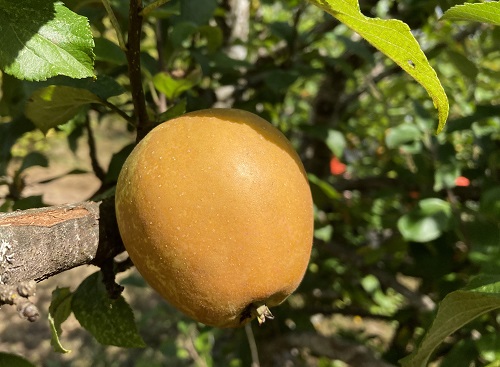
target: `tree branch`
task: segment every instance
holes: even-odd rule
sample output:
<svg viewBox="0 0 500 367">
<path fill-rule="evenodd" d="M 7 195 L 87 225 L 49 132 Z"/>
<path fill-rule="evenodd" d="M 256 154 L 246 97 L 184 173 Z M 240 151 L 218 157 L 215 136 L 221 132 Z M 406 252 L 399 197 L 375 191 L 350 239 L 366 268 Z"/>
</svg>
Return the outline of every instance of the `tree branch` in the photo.
<svg viewBox="0 0 500 367">
<path fill-rule="evenodd" d="M 0 294 L 6 287 L 17 286 L 23 282 L 33 280 L 38 282 L 65 271 L 86 264 L 100 265 L 124 251 L 123 245 L 118 231 L 114 209 L 114 197 L 101 202 L 87 202 L 20 211 L 10 213 L 0 214 Z"/>
<path fill-rule="evenodd" d="M 102 182 L 106 179 L 106 174 L 100 165 L 97 159 L 97 151 L 96 144 L 94 136 L 92 129 L 90 125 L 90 118 L 88 114 L 87 114 L 85 122 L 85 128 L 87 132 L 87 138 L 89 149 L 89 156 L 91 161 L 91 165 L 94 173 L 97 178 Z"/>
<path fill-rule="evenodd" d="M 126 47 L 125 42 L 123 37 L 123 33 L 114 13 L 111 7 L 109 0 L 102 0 L 103 5 L 105 8 L 108 14 L 111 23 L 116 33 L 120 48 L 124 51 L 126 51 Z"/>
<path fill-rule="evenodd" d="M 139 142 L 148 133 L 152 126 L 147 113 L 145 98 L 143 90 L 142 79 L 140 55 L 140 49 L 143 19 L 141 14 L 142 8 L 142 0 L 131 0 L 129 11 L 129 25 L 127 50 L 126 54 L 128 63 L 129 75 L 132 99 L 137 121 L 137 134 L 136 141 Z"/>
</svg>

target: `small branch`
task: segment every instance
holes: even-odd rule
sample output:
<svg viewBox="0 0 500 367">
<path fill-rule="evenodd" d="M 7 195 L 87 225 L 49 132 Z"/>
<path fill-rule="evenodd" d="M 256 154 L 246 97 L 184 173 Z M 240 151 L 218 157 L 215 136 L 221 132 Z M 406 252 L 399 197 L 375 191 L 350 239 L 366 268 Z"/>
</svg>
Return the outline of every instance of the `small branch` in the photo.
<svg viewBox="0 0 500 367">
<path fill-rule="evenodd" d="M 28 298 L 35 295 L 36 287 L 36 283 L 33 281 L 24 281 L 16 285 L 5 285 L 0 281 L 0 306 L 5 304 L 12 305 L 16 305 L 16 307 L 20 317 L 32 322 L 37 321 L 40 315 L 38 309 Z"/>
<path fill-rule="evenodd" d="M 139 14 L 143 17 L 145 17 L 154 10 L 164 4 L 170 1 L 171 0 L 158 0 L 154 2 L 145 7 Z"/>
<path fill-rule="evenodd" d="M 114 270 L 115 274 L 116 274 L 127 271 L 129 269 L 134 266 L 134 265 L 130 257 L 127 257 L 126 259 L 120 262 L 115 262 L 114 265 Z"/>
<path fill-rule="evenodd" d="M 96 177 L 102 182 L 105 180 L 106 174 L 100 165 L 97 159 L 97 151 L 96 147 L 95 140 L 92 129 L 90 125 L 90 119 L 88 115 L 87 115 L 85 123 L 85 127 L 87 131 L 88 142 L 89 148 L 89 154 L 93 171 Z"/>
<path fill-rule="evenodd" d="M 119 44 L 120 48 L 124 51 L 126 52 L 127 50 L 126 44 L 123 35 L 123 33 L 115 15 L 111 7 L 109 0 L 102 0 L 102 2 L 107 12 L 110 19 L 112 25 L 115 30 Z"/>
<path fill-rule="evenodd" d="M 124 287 L 116 283 L 116 279 L 114 269 L 114 263 L 113 259 L 107 259 L 101 264 L 100 264 L 103 282 L 106 288 L 108 294 L 111 299 L 116 299 L 120 296 L 124 289 Z"/>
<path fill-rule="evenodd" d="M 116 113 L 121 117 L 131 124 L 133 126 L 135 126 L 135 122 L 134 118 L 128 115 L 122 110 L 115 105 L 108 101 L 102 101 L 102 105 L 103 104 L 111 110 Z"/>
<path fill-rule="evenodd" d="M 290 54 L 289 59 L 294 59 L 296 51 L 299 46 L 298 42 L 299 38 L 299 24 L 302 16 L 307 6 L 306 4 L 301 4 L 297 9 L 294 14 L 293 16 L 292 35 L 290 39 L 290 41 L 288 45 Z"/>
<path fill-rule="evenodd" d="M 64 205 L 0 214 L 0 278 L 3 286 L 15 286 L 24 281 L 34 280 L 38 282 L 73 268 L 87 264 L 100 264 L 108 258 L 113 258 L 124 250 L 119 234 L 114 211 L 114 197 L 99 203 L 91 202 Z"/>
<path fill-rule="evenodd" d="M 137 131 L 136 142 L 139 142 L 149 131 L 152 125 L 149 119 L 147 112 L 145 99 L 142 82 L 141 64 L 140 57 L 140 49 L 143 17 L 141 16 L 142 4 L 142 0 L 130 0 L 129 17 L 128 46 L 126 54 L 127 56 L 131 91 L 137 122 Z"/>
<path fill-rule="evenodd" d="M 163 51 L 163 43 L 164 43 L 162 23 L 161 19 L 156 21 L 156 27 L 155 31 L 156 37 L 156 46 L 158 54 L 158 65 L 160 71 L 165 71 L 166 68 L 165 63 L 165 59 Z M 167 109 L 167 104 L 166 97 L 164 93 L 160 93 L 157 100 L 157 105 L 158 109 L 157 110 L 158 115 L 166 111 Z M 155 91 L 154 84 L 151 88 L 151 92 Z"/>
<path fill-rule="evenodd" d="M 192 326 L 188 332 L 188 335 L 186 335 L 185 345 L 184 345 L 188 353 L 195 363 L 196 366 L 201 367 L 208 367 L 208 365 L 204 358 L 201 357 L 196 348 L 194 341 L 196 336 L 195 333 L 195 329 L 193 324 Z"/>
<path fill-rule="evenodd" d="M 258 350 L 254 335 L 252 330 L 251 323 L 247 323 L 245 326 L 245 330 L 251 354 L 252 362 L 251 367 L 260 367 L 259 357 Z"/>
</svg>

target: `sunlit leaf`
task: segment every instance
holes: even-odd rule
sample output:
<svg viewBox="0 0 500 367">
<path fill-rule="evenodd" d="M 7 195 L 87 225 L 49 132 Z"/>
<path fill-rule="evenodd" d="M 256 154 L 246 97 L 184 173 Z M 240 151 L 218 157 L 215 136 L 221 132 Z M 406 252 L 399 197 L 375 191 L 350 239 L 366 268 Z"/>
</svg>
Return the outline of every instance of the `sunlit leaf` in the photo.
<svg viewBox="0 0 500 367">
<path fill-rule="evenodd" d="M 487 23 L 490 23 L 496 25 L 500 25 L 500 2 L 496 1 L 490 1 L 492 2 L 476 3 L 469 3 L 452 7 L 445 12 L 441 19 L 452 20 L 463 20 Z"/>
<path fill-rule="evenodd" d="M 61 346 L 60 337 L 62 332 L 61 325 L 69 316 L 71 313 L 71 306 L 72 294 L 68 288 L 56 288 L 52 293 L 52 300 L 50 305 L 48 318 L 51 331 L 51 344 L 54 350 L 55 351 L 61 353 L 68 353 L 71 351 Z"/>
<path fill-rule="evenodd" d="M 386 143 L 389 148 L 396 148 L 402 145 L 410 143 L 420 139 L 421 137 L 421 133 L 418 127 L 413 124 L 408 123 L 404 123 L 395 127 L 388 129 L 386 133 L 385 139 Z"/>
<path fill-rule="evenodd" d="M 500 276 L 483 275 L 474 278 L 468 286 L 464 289 L 453 292 L 447 295 L 440 304 L 437 314 L 433 323 L 418 348 L 410 355 L 400 361 L 402 367 L 426 367 L 430 357 L 436 348 L 452 333 L 484 313 L 500 308 Z"/>
<path fill-rule="evenodd" d="M 308 174 L 308 178 L 311 184 L 315 185 L 316 186 L 330 199 L 334 199 L 336 200 L 341 198 L 342 197 L 340 193 L 331 185 L 327 182 L 323 180 L 312 174 Z"/>
<path fill-rule="evenodd" d="M 343 133 L 337 130 L 329 130 L 328 133 L 327 137 L 325 142 L 329 148 L 336 157 L 340 157 L 342 156 L 347 145 L 347 143 L 345 137 Z"/>
<path fill-rule="evenodd" d="M 178 97 L 184 92 L 192 88 L 196 85 L 201 81 L 201 70 L 196 69 L 186 76 L 187 77 L 177 79 L 172 77 L 168 73 L 164 72 L 159 73 L 154 76 L 153 81 L 156 88 L 161 92 L 170 100 L 174 99 Z"/>
<path fill-rule="evenodd" d="M 375 47 L 390 58 L 425 88 L 431 97 L 438 111 L 439 121 L 437 133 L 443 129 L 448 118 L 449 108 L 448 100 L 443 88 L 437 76 L 410 30 L 407 24 L 398 20 L 387 20 L 366 17 L 361 12 L 357 0 L 308 0 L 324 10 L 355 31 Z"/>
<path fill-rule="evenodd" d="M 449 203 L 440 199 L 434 198 L 428 198 L 420 201 L 414 210 L 400 218 L 397 224 L 398 229 L 406 240 L 417 242 L 426 242 L 431 241 L 439 237 L 444 231 L 448 229 L 451 216 L 451 208 Z"/>
<path fill-rule="evenodd" d="M 20 0 L 16 1 L 0 0 L 0 64 L 0 69 L 20 79 L 39 81 L 58 75 L 64 75 L 74 78 L 80 78 L 93 77 L 93 39 L 88 19 L 69 10 L 60 2 L 32 0 Z"/>
</svg>

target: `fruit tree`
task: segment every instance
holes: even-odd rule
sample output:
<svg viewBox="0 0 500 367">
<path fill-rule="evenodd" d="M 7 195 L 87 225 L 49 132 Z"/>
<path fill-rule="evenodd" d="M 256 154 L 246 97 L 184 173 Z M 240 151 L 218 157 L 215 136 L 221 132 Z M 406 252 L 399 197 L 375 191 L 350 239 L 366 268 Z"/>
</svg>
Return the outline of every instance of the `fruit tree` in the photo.
<svg viewBox="0 0 500 367">
<path fill-rule="evenodd" d="M 110 0 L 94 1 L 0 0 L 0 307 L 0 366 L 416 366 L 497 366 L 499 362 L 500 252 L 499 77 L 500 2 L 492 1 L 438 0 L 280 0 Z"/>
</svg>

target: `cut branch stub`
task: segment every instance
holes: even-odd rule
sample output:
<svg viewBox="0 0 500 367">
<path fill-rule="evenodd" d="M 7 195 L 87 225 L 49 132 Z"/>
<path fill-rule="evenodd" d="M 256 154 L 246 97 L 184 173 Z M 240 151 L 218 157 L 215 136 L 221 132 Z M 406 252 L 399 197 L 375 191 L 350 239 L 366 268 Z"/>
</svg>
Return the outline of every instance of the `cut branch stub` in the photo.
<svg viewBox="0 0 500 367">
<path fill-rule="evenodd" d="M 99 264 L 107 258 L 112 258 L 124 250 L 118 233 L 114 211 L 114 197 L 99 203 L 91 202 L 64 205 L 0 214 L 0 285 L 16 285 L 21 282 L 31 280 L 40 281 L 54 275 L 84 264 Z"/>
</svg>

